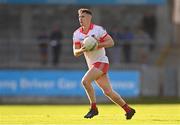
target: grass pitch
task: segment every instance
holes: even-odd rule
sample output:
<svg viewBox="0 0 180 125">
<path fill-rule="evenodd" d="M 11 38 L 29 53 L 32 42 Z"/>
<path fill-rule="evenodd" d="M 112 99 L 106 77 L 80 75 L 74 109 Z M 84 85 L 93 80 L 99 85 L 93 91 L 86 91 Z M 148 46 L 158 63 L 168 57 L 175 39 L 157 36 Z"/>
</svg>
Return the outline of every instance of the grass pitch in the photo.
<svg viewBox="0 0 180 125">
<path fill-rule="evenodd" d="M 125 114 L 123 110 L 117 106 L 115 105 L 98 105 L 99 111 L 99 115 L 94 117 L 93 119 L 85 119 L 83 118 L 84 114 L 86 114 L 89 109 L 89 105 L 1 105 L 0 108 L 0 125 L 127 125 L 161 125 L 165 124 L 176 125 L 180 125 L 180 104 L 132 104 L 134 105 L 130 105 L 135 108 L 137 113 L 135 115 L 132 119 L 133 120 L 126 120 L 124 114 Z"/>
</svg>

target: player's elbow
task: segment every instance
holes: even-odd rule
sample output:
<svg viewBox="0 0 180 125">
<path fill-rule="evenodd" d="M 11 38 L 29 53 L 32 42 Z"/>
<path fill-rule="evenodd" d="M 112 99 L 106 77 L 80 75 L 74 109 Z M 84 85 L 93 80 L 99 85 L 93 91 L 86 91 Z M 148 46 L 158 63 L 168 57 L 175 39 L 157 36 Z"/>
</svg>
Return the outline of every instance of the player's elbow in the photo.
<svg viewBox="0 0 180 125">
<path fill-rule="evenodd" d="M 112 46 L 114 46 L 114 40 L 112 43 Z"/>
<path fill-rule="evenodd" d="M 111 47 L 115 46 L 114 45 L 114 41 L 112 39 L 109 45 Z"/>
</svg>

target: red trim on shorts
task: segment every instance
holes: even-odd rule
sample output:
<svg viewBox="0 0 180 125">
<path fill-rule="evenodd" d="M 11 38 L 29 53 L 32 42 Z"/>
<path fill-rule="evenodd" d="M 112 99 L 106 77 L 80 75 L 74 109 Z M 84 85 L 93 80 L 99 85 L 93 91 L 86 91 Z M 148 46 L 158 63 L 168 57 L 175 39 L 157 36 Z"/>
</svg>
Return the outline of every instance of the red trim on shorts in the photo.
<svg viewBox="0 0 180 125">
<path fill-rule="evenodd" d="M 92 65 L 98 69 L 100 69 L 103 73 L 107 73 L 109 69 L 109 65 L 110 64 L 101 62 L 97 62 Z"/>
</svg>

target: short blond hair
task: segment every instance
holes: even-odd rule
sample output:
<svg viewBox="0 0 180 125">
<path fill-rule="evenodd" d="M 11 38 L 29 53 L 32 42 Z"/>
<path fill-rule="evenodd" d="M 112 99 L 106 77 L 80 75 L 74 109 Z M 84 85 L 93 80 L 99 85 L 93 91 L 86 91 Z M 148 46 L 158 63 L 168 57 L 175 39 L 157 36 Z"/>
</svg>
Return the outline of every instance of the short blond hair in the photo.
<svg viewBox="0 0 180 125">
<path fill-rule="evenodd" d="M 78 10 L 78 14 L 82 13 L 86 13 L 87 14 L 92 15 L 92 13 L 90 9 L 84 8 L 82 8 Z"/>
</svg>

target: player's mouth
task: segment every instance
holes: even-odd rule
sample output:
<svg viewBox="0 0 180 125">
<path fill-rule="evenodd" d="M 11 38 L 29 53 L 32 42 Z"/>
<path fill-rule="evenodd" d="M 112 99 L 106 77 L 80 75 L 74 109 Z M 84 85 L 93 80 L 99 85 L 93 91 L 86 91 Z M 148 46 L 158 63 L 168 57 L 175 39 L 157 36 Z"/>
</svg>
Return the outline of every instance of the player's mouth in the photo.
<svg viewBox="0 0 180 125">
<path fill-rule="evenodd" d="M 83 24 L 84 23 L 80 22 L 80 25 L 83 26 Z"/>
</svg>

